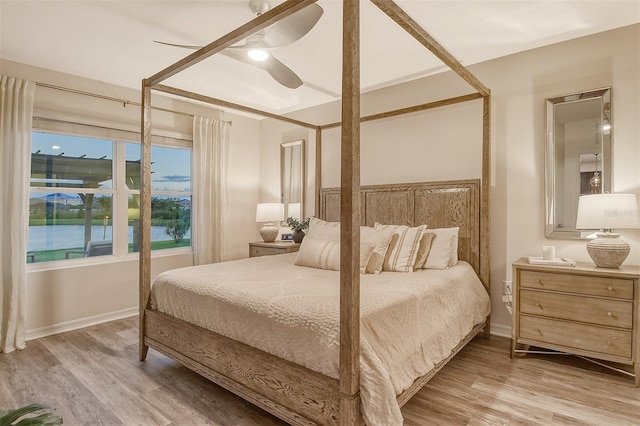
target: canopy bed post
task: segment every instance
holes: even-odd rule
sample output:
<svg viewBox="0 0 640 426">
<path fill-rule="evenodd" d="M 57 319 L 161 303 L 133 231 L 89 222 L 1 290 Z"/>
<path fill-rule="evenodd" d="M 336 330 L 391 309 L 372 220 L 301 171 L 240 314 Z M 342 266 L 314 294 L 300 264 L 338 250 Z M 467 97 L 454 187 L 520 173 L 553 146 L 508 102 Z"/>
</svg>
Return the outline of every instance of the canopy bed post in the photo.
<svg viewBox="0 0 640 426">
<path fill-rule="evenodd" d="M 315 161 L 315 216 L 320 218 L 320 193 L 322 186 L 322 128 L 318 126 L 316 129 Z"/>
<path fill-rule="evenodd" d="M 360 123 L 359 22 L 359 0 L 344 0 L 343 5 L 343 47 L 342 104 L 341 168 L 340 250 L 341 254 L 340 269 L 340 361 L 339 378 L 340 400 L 340 425 L 355 425 L 360 423 L 360 271 L 359 263 L 360 249 Z"/>
<path fill-rule="evenodd" d="M 489 213 L 491 180 L 491 136 L 490 132 L 491 120 L 491 97 L 490 92 L 483 97 L 483 124 L 482 147 L 482 169 L 480 219 L 480 272 L 479 276 L 485 287 L 489 292 L 490 284 L 490 217 Z M 486 321 L 486 325 L 483 334 L 487 339 L 490 335 L 490 315 Z"/>
<path fill-rule="evenodd" d="M 148 349 L 144 339 L 145 333 L 145 311 L 149 304 L 151 281 L 151 249 L 150 245 L 151 213 L 151 111 L 151 88 L 147 80 L 143 80 L 141 108 L 142 115 L 141 126 L 142 144 L 141 142 L 140 192 L 139 239 L 140 237 L 139 252 L 140 259 L 139 274 L 140 287 L 139 292 L 139 303 L 140 307 L 139 318 L 139 333 L 140 337 L 139 356 L 141 361 L 145 360 Z"/>
</svg>

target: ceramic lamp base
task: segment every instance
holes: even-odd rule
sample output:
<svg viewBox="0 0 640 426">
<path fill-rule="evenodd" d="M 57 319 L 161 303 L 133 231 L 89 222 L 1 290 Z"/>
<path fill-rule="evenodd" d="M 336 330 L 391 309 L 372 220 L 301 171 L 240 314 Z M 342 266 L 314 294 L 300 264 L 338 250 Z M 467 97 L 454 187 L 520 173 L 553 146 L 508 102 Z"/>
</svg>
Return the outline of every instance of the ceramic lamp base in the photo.
<svg viewBox="0 0 640 426">
<path fill-rule="evenodd" d="M 598 237 L 592 240 L 587 243 L 587 249 L 588 253 L 596 265 L 597 266 L 603 268 L 619 268 L 627 257 L 630 251 L 630 247 L 628 243 L 619 238 L 619 234 L 611 233 L 597 233 Z"/>
<path fill-rule="evenodd" d="M 275 225 L 271 223 L 267 223 L 260 229 L 260 233 L 262 238 L 264 242 L 274 242 L 279 232 L 279 230 Z"/>
</svg>

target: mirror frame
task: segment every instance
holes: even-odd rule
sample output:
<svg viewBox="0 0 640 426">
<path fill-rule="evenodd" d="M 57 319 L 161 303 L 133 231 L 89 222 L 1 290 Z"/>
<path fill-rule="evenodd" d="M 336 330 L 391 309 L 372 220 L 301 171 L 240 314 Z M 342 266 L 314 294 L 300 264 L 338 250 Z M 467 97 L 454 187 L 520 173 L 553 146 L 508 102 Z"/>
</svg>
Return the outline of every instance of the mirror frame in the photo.
<svg viewBox="0 0 640 426">
<path fill-rule="evenodd" d="M 554 206 L 558 201 L 556 197 L 556 182 L 557 176 L 556 165 L 556 138 L 555 131 L 556 123 L 555 110 L 557 106 L 580 102 L 587 100 L 600 99 L 600 130 L 606 119 L 611 127 L 607 131 L 601 132 L 601 147 L 600 151 L 602 170 L 602 180 L 601 191 L 605 193 L 611 191 L 611 161 L 612 131 L 613 127 L 612 118 L 611 87 L 599 89 L 546 99 L 546 132 L 545 155 L 545 237 L 551 239 L 584 239 L 594 231 L 588 230 L 579 230 L 556 225 L 556 212 Z M 577 182 L 579 195 L 580 180 L 578 177 Z"/>
<path fill-rule="evenodd" d="M 280 148 L 280 154 L 281 202 L 284 207 L 284 211 L 285 225 L 286 223 L 286 218 L 290 216 L 288 209 L 288 205 L 287 200 L 291 198 L 286 196 L 288 190 L 286 186 L 287 179 L 285 163 L 287 158 L 287 153 L 288 151 L 292 152 L 293 147 L 300 146 L 300 150 L 299 157 L 297 158 L 300 164 L 300 188 L 298 196 L 300 200 L 300 221 L 304 220 L 305 216 L 304 214 L 305 186 L 306 186 L 305 179 L 305 141 L 302 139 L 294 141 L 281 143 Z"/>
</svg>

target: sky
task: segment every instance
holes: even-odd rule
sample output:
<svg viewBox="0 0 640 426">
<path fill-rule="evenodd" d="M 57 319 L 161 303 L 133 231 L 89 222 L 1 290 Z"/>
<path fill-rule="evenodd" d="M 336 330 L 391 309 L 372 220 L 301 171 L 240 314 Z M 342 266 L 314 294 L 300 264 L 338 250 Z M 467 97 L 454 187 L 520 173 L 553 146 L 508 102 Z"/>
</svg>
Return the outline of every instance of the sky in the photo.
<svg viewBox="0 0 640 426">
<path fill-rule="evenodd" d="M 191 191 L 191 150 L 185 149 L 152 146 L 152 190 L 178 191 Z M 84 155 L 88 158 L 100 158 L 113 159 L 113 150 L 114 144 L 109 140 L 55 134 L 39 132 L 33 132 L 32 143 L 32 153 L 59 155 L 78 158 Z M 140 159 L 140 145 L 135 143 L 126 143 L 126 161 L 136 161 Z M 102 188 L 112 187 L 110 182 Z"/>
</svg>

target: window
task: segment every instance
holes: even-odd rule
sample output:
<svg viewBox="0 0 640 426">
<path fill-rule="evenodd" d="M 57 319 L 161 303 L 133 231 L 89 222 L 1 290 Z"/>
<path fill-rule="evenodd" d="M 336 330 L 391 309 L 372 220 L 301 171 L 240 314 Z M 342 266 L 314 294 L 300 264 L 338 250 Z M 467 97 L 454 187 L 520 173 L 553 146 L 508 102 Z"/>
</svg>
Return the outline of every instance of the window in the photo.
<svg viewBox="0 0 640 426">
<path fill-rule="evenodd" d="M 152 146 L 151 151 L 152 170 L 151 187 L 151 232 L 152 250 L 191 246 L 191 150 L 161 146 Z M 139 165 L 140 157 L 140 145 L 128 143 L 126 147 L 126 157 L 127 161 L 126 178 L 128 193 L 128 217 L 132 232 L 130 238 L 132 242 L 129 251 L 139 252 L 138 238 L 133 238 L 133 232 L 137 232 L 139 213 L 140 192 L 139 171 L 134 165 Z"/>
<path fill-rule="evenodd" d="M 27 263 L 37 263 L 109 255 L 123 256 L 130 252 L 137 252 L 139 247 L 140 153 L 139 137 L 136 133 L 34 118 L 34 129 L 32 139 L 32 156 Z M 152 215 L 151 244 L 152 250 L 172 249 L 191 246 L 191 142 L 172 138 L 154 137 L 152 149 Z"/>
</svg>

